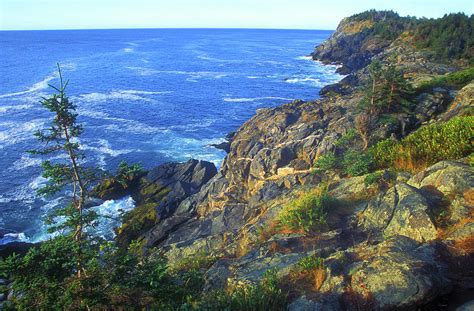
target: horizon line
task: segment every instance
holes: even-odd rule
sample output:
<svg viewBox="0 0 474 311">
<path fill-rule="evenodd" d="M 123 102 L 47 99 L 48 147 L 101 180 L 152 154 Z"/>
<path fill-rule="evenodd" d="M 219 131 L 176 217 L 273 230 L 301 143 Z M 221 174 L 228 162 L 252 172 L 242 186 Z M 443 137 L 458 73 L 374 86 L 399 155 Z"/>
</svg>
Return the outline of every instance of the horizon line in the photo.
<svg viewBox="0 0 474 311">
<path fill-rule="evenodd" d="M 291 30 L 314 31 L 334 31 L 337 29 L 329 29 L 307 28 L 277 28 L 255 27 L 130 27 L 126 28 L 119 27 L 115 28 L 59 28 L 37 29 L 0 29 L 0 32 L 17 31 L 71 31 L 104 30 L 162 30 L 166 29 L 175 30 L 202 30 L 206 29 L 211 30 Z"/>
</svg>

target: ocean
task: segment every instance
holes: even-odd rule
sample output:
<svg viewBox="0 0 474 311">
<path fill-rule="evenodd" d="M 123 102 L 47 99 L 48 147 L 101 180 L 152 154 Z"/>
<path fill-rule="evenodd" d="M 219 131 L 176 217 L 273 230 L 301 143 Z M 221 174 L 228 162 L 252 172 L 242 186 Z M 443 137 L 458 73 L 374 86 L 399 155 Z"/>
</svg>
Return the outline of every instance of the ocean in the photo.
<svg viewBox="0 0 474 311">
<path fill-rule="evenodd" d="M 39 104 L 41 97 L 53 93 L 48 84 L 58 85 L 56 63 L 60 63 L 64 77 L 70 81 L 66 90 L 71 100 L 78 106 L 79 120 L 86 128 L 80 142 L 87 157 L 87 162 L 113 171 L 121 160 L 140 164 L 148 169 L 168 161 L 185 161 L 191 158 L 213 161 L 218 167 L 225 156 L 225 152 L 209 145 L 224 141 L 226 134 L 236 130 L 260 108 L 273 107 L 297 99 L 309 100 L 317 98 L 320 87 L 340 80 L 341 76 L 335 73 L 336 66 L 325 66 L 306 57 L 317 45 L 330 36 L 331 31 L 224 29 L 125 29 L 119 30 L 9 31 L 0 31 L 0 245 L 16 241 L 38 242 L 48 237 L 43 220 L 46 214 L 64 202 L 62 197 L 47 198 L 36 196 L 36 190 L 46 181 L 41 176 L 41 158 L 25 152 L 39 146 L 33 135 L 34 131 L 46 126 L 50 116 Z M 106 202 L 96 208 L 102 215 L 115 216 L 119 211 L 132 209 L 135 203 L 129 196 L 120 200 Z M 97 233 L 111 238 L 116 221 L 109 219 L 97 227 Z"/>
</svg>

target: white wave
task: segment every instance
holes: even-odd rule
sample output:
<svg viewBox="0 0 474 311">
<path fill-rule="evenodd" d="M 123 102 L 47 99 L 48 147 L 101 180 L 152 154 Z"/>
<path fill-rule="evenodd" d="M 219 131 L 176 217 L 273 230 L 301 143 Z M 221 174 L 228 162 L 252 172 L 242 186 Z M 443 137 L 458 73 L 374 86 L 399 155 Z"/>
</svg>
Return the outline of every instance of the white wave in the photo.
<svg viewBox="0 0 474 311">
<path fill-rule="evenodd" d="M 8 233 L 3 236 L 0 240 L 0 245 L 3 245 L 14 242 L 30 242 L 29 238 L 22 232 L 18 233 Z"/>
<path fill-rule="evenodd" d="M 130 70 L 135 71 L 138 75 L 143 76 L 148 76 L 160 73 L 160 71 L 153 69 L 144 67 L 128 66 L 124 68 L 126 68 Z"/>
<path fill-rule="evenodd" d="M 0 149 L 21 142 L 35 139 L 33 135 L 34 132 L 43 128 L 45 123 L 49 120 L 46 119 L 38 119 L 23 123 L 10 121 L 0 123 Z"/>
<path fill-rule="evenodd" d="M 248 79 L 258 79 L 262 77 L 254 76 L 247 76 Z"/>
<path fill-rule="evenodd" d="M 36 190 L 42 187 L 47 183 L 48 179 L 45 178 L 41 176 L 39 176 L 30 181 L 29 186 L 30 189 Z"/>
<path fill-rule="evenodd" d="M 227 97 L 222 99 L 226 102 L 252 102 L 262 100 L 278 100 L 291 101 L 294 99 L 279 97 L 266 97 L 248 98 L 231 98 Z"/>
<path fill-rule="evenodd" d="M 106 102 L 112 100 L 118 100 L 139 101 L 151 103 L 157 102 L 155 100 L 145 97 L 139 95 L 143 95 L 161 94 L 163 93 L 129 90 L 123 91 L 119 90 L 117 91 L 112 91 L 108 93 L 103 93 L 93 92 L 95 93 L 82 94 L 77 97 L 79 101 L 92 102 Z"/>
<path fill-rule="evenodd" d="M 188 76 L 188 81 L 195 80 L 191 82 L 196 82 L 197 79 L 220 79 L 229 75 L 230 74 L 226 72 L 206 71 L 191 71 L 169 70 L 155 70 L 150 68 L 142 67 L 128 67 L 124 67 L 137 72 L 138 75 L 147 76 L 157 74 L 165 74 L 184 75 Z"/>
<path fill-rule="evenodd" d="M 0 203 L 8 203 L 12 202 L 12 199 L 10 198 L 5 197 L 4 195 L 0 195 Z"/>
<path fill-rule="evenodd" d="M 134 48 L 125 48 L 121 50 L 122 52 L 126 53 L 130 53 L 134 52 Z"/>
<path fill-rule="evenodd" d="M 42 210 L 47 213 L 48 212 L 57 207 L 60 206 L 61 202 L 64 198 L 63 197 L 59 197 L 52 200 L 49 200 L 47 203 L 42 206 L 41 205 L 41 210 Z"/>
<path fill-rule="evenodd" d="M 108 155 L 112 157 L 116 157 L 120 155 L 130 153 L 135 151 L 137 150 L 127 149 L 114 149 L 113 150 L 108 140 L 103 139 L 102 139 L 97 140 L 97 141 L 99 145 L 98 147 L 85 144 L 81 144 L 81 149 L 84 150 L 90 150 L 100 154 Z"/>
<path fill-rule="evenodd" d="M 38 82 L 29 87 L 27 90 L 18 92 L 4 94 L 0 94 L 0 98 L 10 97 L 22 95 L 39 91 L 47 88 L 49 82 L 59 76 L 56 72 L 51 74 L 41 81 Z"/>
<path fill-rule="evenodd" d="M 30 109 L 35 106 L 28 104 L 22 104 L 24 105 L 19 104 L 21 105 L 16 105 L 0 106 L 0 113 L 7 113 L 5 112 L 12 113 L 10 112 L 25 110 Z"/>
<path fill-rule="evenodd" d="M 302 60 L 311 60 L 311 61 L 313 60 L 311 56 L 300 56 L 295 59 Z"/>
<path fill-rule="evenodd" d="M 31 167 L 40 166 L 42 162 L 41 159 L 37 158 L 32 158 L 28 156 L 24 155 L 22 155 L 21 158 L 15 161 L 12 166 L 9 170 L 20 170 Z"/>
<path fill-rule="evenodd" d="M 132 90 L 119 90 L 121 91 L 117 91 L 117 92 L 125 94 L 130 94 L 147 95 L 159 95 L 170 94 L 174 92 L 172 91 L 150 91 Z"/>
<path fill-rule="evenodd" d="M 204 160 L 212 162 L 217 166 L 219 166 L 225 156 L 225 152 L 209 145 L 216 144 L 226 141 L 222 138 L 204 139 L 198 139 L 187 137 L 170 130 L 159 133 L 152 139 L 156 149 L 167 157 L 179 161 L 185 161 L 192 158 L 200 160 Z"/>
<path fill-rule="evenodd" d="M 315 86 L 322 87 L 326 85 L 327 83 L 328 82 L 323 82 L 318 78 L 308 77 L 304 77 L 306 78 L 294 78 L 286 79 L 285 82 L 293 84 L 298 83 L 306 84 L 310 84 Z"/>
<path fill-rule="evenodd" d="M 92 208 L 94 210 L 99 214 L 99 221 L 97 226 L 93 230 L 95 234 L 104 238 L 108 239 L 112 239 L 115 235 L 114 228 L 120 225 L 120 217 L 123 213 L 131 210 L 135 207 L 135 203 L 133 199 L 129 196 L 118 200 L 110 200 L 106 201 L 100 205 Z"/>
</svg>

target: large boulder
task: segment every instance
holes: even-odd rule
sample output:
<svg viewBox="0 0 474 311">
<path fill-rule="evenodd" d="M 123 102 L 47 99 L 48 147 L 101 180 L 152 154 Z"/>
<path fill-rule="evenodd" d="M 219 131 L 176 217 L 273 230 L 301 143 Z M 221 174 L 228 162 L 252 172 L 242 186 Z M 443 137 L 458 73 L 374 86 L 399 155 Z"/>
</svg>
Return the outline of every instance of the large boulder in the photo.
<svg viewBox="0 0 474 311">
<path fill-rule="evenodd" d="M 401 236 L 396 236 L 376 246 L 375 256 L 354 264 L 350 267 L 351 287 L 355 292 L 365 297 L 369 297 L 374 300 L 377 309 L 397 309 L 422 305 L 433 300 L 438 296 L 448 293 L 452 286 L 446 275 L 446 267 L 436 260 L 439 256 L 436 245 L 421 245 L 411 239 Z"/>
<path fill-rule="evenodd" d="M 439 191 L 448 196 L 452 196 L 457 194 L 462 195 L 467 191 L 474 189 L 474 172 L 473 168 L 460 162 L 448 161 L 441 161 L 414 176 L 407 182 L 408 184 L 418 188 L 435 188 Z"/>
<path fill-rule="evenodd" d="M 420 242 L 429 241 L 437 238 L 437 230 L 431 215 L 430 206 L 425 197 L 415 188 L 405 183 L 401 183 L 391 188 L 385 193 L 380 194 L 378 197 L 370 201 L 365 209 L 362 213 L 359 223 L 362 228 L 387 236 L 394 235 L 401 235 L 409 237 Z"/>
<path fill-rule="evenodd" d="M 474 81 L 471 81 L 468 85 L 464 86 L 456 95 L 454 100 L 448 108 L 446 112 L 442 116 L 442 120 L 448 120 L 453 117 L 458 116 L 473 115 L 474 111 Z"/>
</svg>

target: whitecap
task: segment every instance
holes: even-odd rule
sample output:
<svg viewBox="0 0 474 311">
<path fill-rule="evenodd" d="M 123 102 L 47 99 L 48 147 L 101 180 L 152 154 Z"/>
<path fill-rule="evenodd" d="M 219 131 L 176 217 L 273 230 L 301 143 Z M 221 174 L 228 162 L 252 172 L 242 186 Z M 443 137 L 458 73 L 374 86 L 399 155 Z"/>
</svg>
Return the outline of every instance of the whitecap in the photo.
<svg viewBox="0 0 474 311">
<path fill-rule="evenodd" d="M 100 139 L 96 141 L 99 145 L 98 147 L 85 144 L 81 144 L 81 149 L 84 150 L 89 150 L 94 151 L 99 154 L 107 155 L 112 157 L 116 157 L 125 154 L 133 152 L 137 151 L 136 150 L 130 149 L 113 149 L 108 141 L 104 139 Z"/>
<path fill-rule="evenodd" d="M 122 52 L 126 53 L 130 53 L 134 52 L 134 48 L 125 48 L 121 50 Z"/>
<path fill-rule="evenodd" d="M 28 185 L 30 189 L 35 190 L 37 190 L 44 186 L 47 183 L 48 179 L 47 179 L 42 176 L 39 176 L 30 181 L 29 185 Z"/>
<path fill-rule="evenodd" d="M 79 95 L 79 97 L 74 97 L 80 101 L 89 102 L 106 102 L 112 100 L 118 100 L 139 101 L 151 103 L 155 103 L 156 101 L 152 99 L 144 97 L 138 95 L 147 95 L 156 94 L 158 93 L 144 92 L 130 90 L 126 91 L 122 91 L 112 91 L 108 93 L 101 93 L 97 92 L 84 94 Z"/>
<path fill-rule="evenodd" d="M 174 92 L 172 91 L 151 91 L 133 90 L 121 90 L 117 91 L 117 92 L 125 94 L 129 94 L 146 95 L 160 95 L 171 94 Z"/>
<path fill-rule="evenodd" d="M 32 158 L 28 156 L 24 155 L 22 155 L 22 157 L 14 162 L 11 168 L 8 169 L 11 170 L 20 170 L 25 169 L 31 167 L 40 166 L 42 162 L 42 160 L 38 158 Z"/>
<path fill-rule="evenodd" d="M 197 139 L 189 137 L 186 137 L 173 131 L 169 131 L 161 132 L 152 139 L 157 150 L 168 158 L 180 161 L 185 161 L 192 158 L 200 160 L 204 160 L 212 162 L 217 166 L 219 166 L 225 155 L 225 151 L 217 149 L 210 145 L 221 143 L 225 141 L 223 138 Z"/>
<path fill-rule="evenodd" d="M 14 242 L 30 242 L 29 238 L 27 237 L 25 233 L 21 232 L 19 233 L 8 233 L 3 236 L 0 240 L 0 245 L 3 245 Z"/>
<path fill-rule="evenodd" d="M 327 83 L 321 81 L 320 79 L 311 77 L 305 77 L 303 78 L 290 78 L 285 80 L 285 82 L 293 84 L 298 83 L 309 84 L 320 87 L 325 86 Z"/>
<path fill-rule="evenodd" d="M 266 97 L 248 98 L 232 98 L 226 97 L 222 99 L 225 102 L 252 102 L 262 100 L 278 100 L 291 101 L 294 99 L 279 97 Z"/>
<path fill-rule="evenodd" d="M 99 217 L 98 224 L 93 230 L 94 234 L 102 237 L 106 239 L 112 239 L 115 235 L 114 228 L 120 225 L 121 215 L 125 212 L 132 210 L 135 206 L 135 201 L 129 196 L 124 197 L 124 198 L 116 200 L 110 200 L 106 201 L 100 205 L 92 208 L 94 210 L 98 213 Z"/>
<path fill-rule="evenodd" d="M 25 104 L 21 105 L 14 105 L 0 106 L 0 113 L 7 113 L 5 112 L 12 113 L 10 112 L 25 110 L 33 108 L 34 106 L 30 104 Z"/>
<path fill-rule="evenodd" d="M 0 148 L 16 144 L 23 141 L 30 140 L 34 139 L 33 133 L 38 130 L 43 129 L 44 125 L 48 120 L 46 119 L 38 119 L 23 123 L 10 121 L 0 123 L 0 141 Z"/>
<path fill-rule="evenodd" d="M 55 73 L 51 74 L 42 80 L 34 84 L 27 89 L 28 90 L 17 92 L 4 94 L 0 94 L 0 98 L 11 97 L 16 96 L 23 95 L 45 89 L 48 87 L 48 83 L 52 80 L 58 77 L 58 73 L 54 72 Z"/>
<path fill-rule="evenodd" d="M 148 76 L 160 73 L 160 71 L 149 68 L 143 67 L 129 66 L 125 67 L 125 68 L 136 72 L 138 75 L 143 76 Z"/>
<path fill-rule="evenodd" d="M 295 59 L 302 60 L 311 60 L 312 62 L 313 58 L 310 56 L 300 56 Z"/>
</svg>

